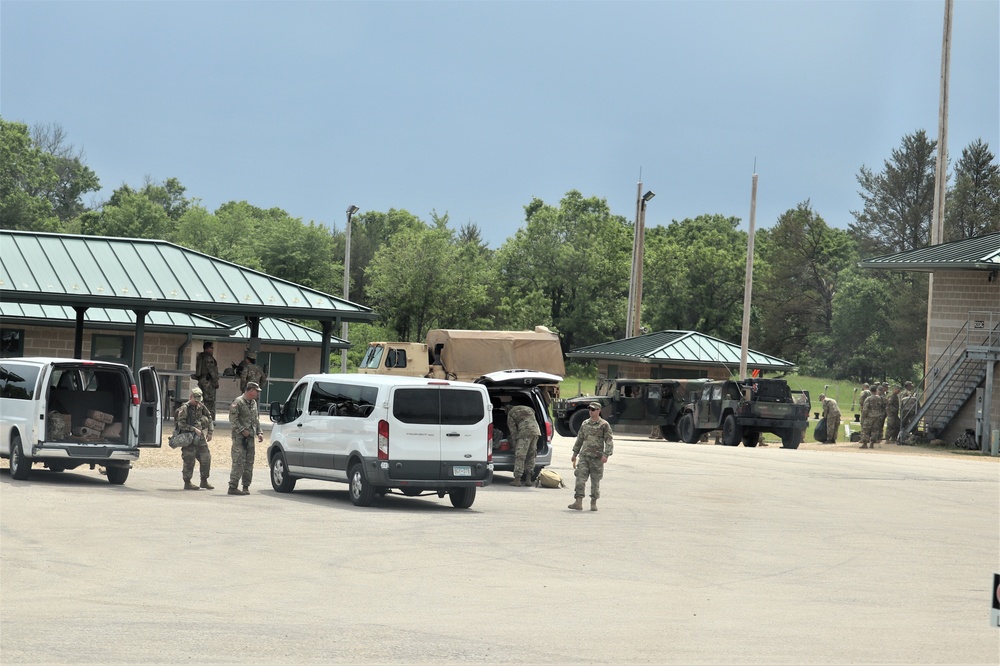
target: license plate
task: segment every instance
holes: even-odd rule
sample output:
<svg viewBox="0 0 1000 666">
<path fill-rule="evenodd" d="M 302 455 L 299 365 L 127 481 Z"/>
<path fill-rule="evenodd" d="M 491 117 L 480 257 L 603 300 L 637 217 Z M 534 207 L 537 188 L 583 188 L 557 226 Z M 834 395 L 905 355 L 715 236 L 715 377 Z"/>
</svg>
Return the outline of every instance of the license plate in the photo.
<svg viewBox="0 0 1000 666">
<path fill-rule="evenodd" d="M 453 476 L 460 476 L 471 477 L 471 466 L 453 466 Z"/>
</svg>

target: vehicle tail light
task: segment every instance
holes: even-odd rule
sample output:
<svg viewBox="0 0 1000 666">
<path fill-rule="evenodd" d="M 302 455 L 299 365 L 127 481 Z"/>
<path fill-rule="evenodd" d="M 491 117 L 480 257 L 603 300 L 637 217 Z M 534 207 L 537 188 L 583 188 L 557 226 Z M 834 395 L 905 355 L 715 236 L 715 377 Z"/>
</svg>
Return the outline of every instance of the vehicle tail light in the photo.
<svg viewBox="0 0 1000 666">
<path fill-rule="evenodd" d="M 133 405 L 139 405 L 140 401 L 138 389 L 136 385 L 132 384 L 130 388 L 131 392 L 131 399 Z"/>
<path fill-rule="evenodd" d="M 493 446 L 492 448 L 493 439 L 494 427 L 491 422 L 488 426 L 487 435 L 488 433 L 487 442 L 487 463 L 491 463 L 493 460 Z"/>
<path fill-rule="evenodd" d="M 380 420 L 378 424 L 378 447 L 377 456 L 378 460 L 389 460 L 389 423 L 385 420 Z"/>
<path fill-rule="evenodd" d="M 553 436 L 553 426 L 551 422 L 545 422 L 546 437 L 546 441 L 551 444 Z"/>
</svg>

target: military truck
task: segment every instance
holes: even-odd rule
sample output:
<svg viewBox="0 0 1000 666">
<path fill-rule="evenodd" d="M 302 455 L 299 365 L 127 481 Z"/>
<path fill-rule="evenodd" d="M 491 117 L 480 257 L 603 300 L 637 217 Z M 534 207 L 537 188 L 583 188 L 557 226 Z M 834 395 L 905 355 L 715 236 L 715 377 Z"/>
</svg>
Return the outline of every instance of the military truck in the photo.
<svg viewBox="0 0 1000 666">
<path fill-rule="evenodd" d="M 679 441 L 678 425 L 684 406 L 690 402 L 690 396 L 698 394 L 708 379 L 602 379 L 597 384 L 595 395 L 556 400 L 553 404 L 554 427 L 561 436 L 575 437 L 583 421 L 589 418 L 588 405 L 595 402 L 602 404 L 602 417 L 613 425 L 657 426 L 665 440 Z"/>
<path fill-rule="evenodd" d="M 438 378 L 472 382 L 488 373 L 506 370 L 523 369 L 565 376 L 564 359 L 558 335 L 544 326 L 538 326 L 532 331 L 489 331 L 434 329 L 428 332 L 426 343 L 406 342 L 371 342 L 358 369 L 359 374 L 381 374 Z"/>
<path fill-rule="evenodd" d="M 785 380 L 777 379 L 750 378 L 742 381 L 727 380 L 706 382 L 701 388 L 700 394 L 696 395 L 683 407 L 678 426 L 680 438 L 684 442 L 695 443 L 707 432 L 721 429 L 721 442 L 728 446 L 738 446 L 741 440 L 745 447 L 755 447 L 759 443 L 761 433 L 769 432 L 781 437 L 783 448 L 796 449 L 802 441 L 809 414 L 809 394 L 805 391 L 793 393 Z"/>
</svg>

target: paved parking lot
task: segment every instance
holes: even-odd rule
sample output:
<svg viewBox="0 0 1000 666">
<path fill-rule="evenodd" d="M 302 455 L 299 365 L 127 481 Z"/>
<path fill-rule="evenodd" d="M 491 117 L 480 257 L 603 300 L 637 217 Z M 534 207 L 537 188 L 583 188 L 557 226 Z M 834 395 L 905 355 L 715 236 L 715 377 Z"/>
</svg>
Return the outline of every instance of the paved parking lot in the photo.
<svg viewBox="0 0 1000 666">
<path fill-rule="evenodd" d="M 178 467 L 134 469 L 125 486 L 112 487 L 96 472 L 33 473 L 30 482 L 13 482 L 5 469 L 0 480 L 0 663 L 18 663 L 824 663 L 999 663 L 1000 630 L 988 627 L 990 576 L 1000 568 L 1000 464 L 977 457 L 879 455 L 842 451 L 725 448 L 618 436 L 597 513 L 568 511 L 572 490 L 508 488 L 510 475 L 501 473 L 467 511 L 453 509 L 447 499 L 390 497 L 365 510 L 352 506 L 344 486 L 302 481 L 293 495 L 276 495 L 262 469 L 248 497 L 225 496 L 226 459 L 215 460 L 215 492 L 180 490 Z M 572 486 L 568 441 L 558 437 L 555 469 Z"/>
</svg>

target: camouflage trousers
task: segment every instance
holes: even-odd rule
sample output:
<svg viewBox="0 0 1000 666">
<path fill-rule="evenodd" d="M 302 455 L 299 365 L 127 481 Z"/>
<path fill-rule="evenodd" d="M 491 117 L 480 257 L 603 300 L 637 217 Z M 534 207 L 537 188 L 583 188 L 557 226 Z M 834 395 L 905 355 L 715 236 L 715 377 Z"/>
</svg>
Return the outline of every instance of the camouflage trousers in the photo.
<svg viewBox="0 0 1000 666">
<path fill-rule="evenodd" d="M 200 436 L 195 443 L 187 446 L 182 447 L 181 452 L 183 464 L 182 473 L 182 477 L 185 482 L 190 482 L 193 475 L 196 459 L 199 463 L 201 480 L 208 479 L 210 473 L 211 461 L 211 454 L 205 438 Z"/>
<path fill-rule="evenodd" d="M 888 440 L 893 441 L 897 439 L 898 434 L 900 427 L 900 421 L 898 417 L 887 417 L 885 434 Z"/>
<path fill-rule="evenodd" d="M 203 403 L 209 410 L 214 421 L 216 417 L 216 394 L 217 390 L 212 382 L 207 380 L 199 380 L 198 385 L 201 389 L 203 393 Z"/>
<path fill-rule="evenodd" d="M 515 440 L 515 462 L 513 472 L 514 479 L 520 479 L 523 475 L 527 474 L 527 481 L 531 483 L 537 451 L 537 443 L 538 435 L 530 435 L 519 437 Z"/>
<path fill-rule="evenodd" d="M 604 467 L 604 463 L 600 457 L 594 458 L 583 456 L 578 458 L 575 470 L 575 477 L 576 479 L 574 497 L 579 498 L 585 497 L 585 486 L 589 477 L 591 484 L 591 498 L 595 500 L 600 499 L 600 483 L 603 477 Z"/>
<path fill-rule="evenodd" d="M 882 416 L 878 418 L 875 433 L 878 439 L 874 441 L 882 441 L 885 437 L 885 426 L 886 416 Z"/>
<path fill-rule="evenodd" d="M 240 435 L 233 435 L 231 448 L 232 465 L 229 484 L 229 488 L 237 488 L 242 477 L 242 486 L 249 486 L 252 482 L 255 453 L 255 436 L 245 438 Z M 248 443 L 244 448 L 245 439 Z"/>
<path fill-rule="evenodd" d="M 876 419 L 870 419 L 866 421 L 862 421 L 861 440 L 861 444 L 874 444 L 880 440 L 878 429 L 879 425 L 879 421 Z"/>
<path fill-rule="evenodd" d="M 835 443 L 837 438 L 838 432 L 840 425 L 841 416 L 838 414 L 836 415 L 831 415 L 827 417 L 827 432 L 826 441 L 830 443 Z"/>
</svg>

